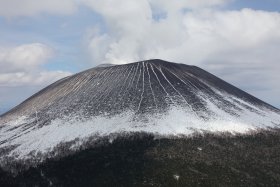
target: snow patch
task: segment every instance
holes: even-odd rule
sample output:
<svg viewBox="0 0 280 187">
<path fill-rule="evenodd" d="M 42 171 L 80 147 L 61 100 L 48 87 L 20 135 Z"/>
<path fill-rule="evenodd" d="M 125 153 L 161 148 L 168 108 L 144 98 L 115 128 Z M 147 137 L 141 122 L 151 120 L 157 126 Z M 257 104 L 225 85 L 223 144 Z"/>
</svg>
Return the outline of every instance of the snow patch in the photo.
<svg viewBox="0 0 280 187">
<path fill-rule="evenodd" d="M 243 133 L 261 128 L 274 127 L 280 124 L 280 117 L 277 113 L 263 111 L 263 115 L 259 115 L 249 110 L 244 109 L 237 114 L 240 116 L 233 116 L 220 109 L 208 100 L 207 105 L 211 111 L 217 112 L 207 120 L 199 117 L 189 110 L 184 109 L 180 107 L 171 106 L 168 112 L 161 114 L 145 115 L 145 121 L 141 118 L 135 118 L 135 113 L 131 111 L 124 112 L 121 114 L 110 117 L 101 115 L 87 119 L 76 118 L 74 117 L 54 120 L 48 125 L 40 127 L 36 125 L 27 128 L 26 124 L 33 120 L 27 120 L 27 118 L 23 117 L 4 125 L 0 130 L 0 149 L 11 146 L 16 146 L 15 149 L 11 150 L 8 156 L 18 159 L 24 159 L 29 157 L 30 153 L 41 154 L 46 154 L 54 149 L 58 144 L 78 140 L 71 148 L 74 149 L 79 147 L 88 139 L 92 137 L 103 137 L 111 134 L 141 132 L 153 133 L 164 137 L 173 136 L 190 135 L 195 132 L 220 132 Z"/>
</svg>

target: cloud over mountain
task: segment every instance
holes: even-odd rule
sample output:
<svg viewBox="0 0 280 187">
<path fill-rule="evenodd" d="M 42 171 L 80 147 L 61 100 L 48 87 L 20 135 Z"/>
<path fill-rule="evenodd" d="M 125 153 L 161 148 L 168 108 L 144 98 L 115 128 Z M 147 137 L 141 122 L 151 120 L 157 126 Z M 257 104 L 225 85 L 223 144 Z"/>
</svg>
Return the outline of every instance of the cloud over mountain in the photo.
<svg viewBox="0 0 280 187">
<path fill-rule="evenodd" d="M 85 9 L 87 14 L 91 14 L 97 17 L 95 21 L 87 20 L 80 20 L 86 26 L 77 32 L 77 26 L 67 28 L 67 34 L 81 37 L 74 40 L 81 41 L 81 46 L 72 46 L 65 42 L 65 37 L 61 36 L 57 37 L 54 31 L 54 38 L 59 38 L 60 42 L 53 41 L 49 42 L 52 46 L 39 45 L 45 41 L 38 41 L 35 46 L 33 38 L 26 42 L 18 43 L 11 48 L 1 47 L 0 58 L 1 67 L 0 74 L 0 85 L 13 85 L 40 84 L 44 82 L 50 82 L 50 76 L 44 76 L 51 72 L 41 67 L 56 58 L 55 54 L 52 49 L 66 48 L 75 55 L 72 51 L 85 51 L 89 58 L 88 62 L 82 58 L 83 63 L 88 67 L 102 63 L 126 63 L 146 59 L 157 58 L 200 66 L 210 71 L 226 80 L 259 97 L 270 103 L 280 103 L 278 97 L 280 90 L 277 82 L 280 78 L 278 71 L 280 67 L 279 63 L 280 35 L 278 31 L 280 27 L 280 13 L 263 10 L 257 10 L 250 8 L 236 9 L 230 6 L 237 0 L 207 0 L 185 1 L 175 0 L 171 2 L 167 0 L 134 0 L 128 1 L 122 0 L 118 1 L 108 0 L 101 1 L 95 0 L 67 0 L 57 1 L 53 0 L 47 1 L 23 0 L 0 1 L 0 14 L 6 21 L 21 24 L 29 19 L 44 19 L 50 17 L 55 18 L 60 17 L 63 21 L 62 25 L 68 25 L 72 15 L 80 15 Z M 53 73 L 54 79 L 58 77 L 68 75 L 68 72 L 60 71 L 58 67 Z M 12 77 L 19 77 L 21 82 L 12 81 Z M 42 77 L 36 82 L 34 77 Z M 65 57 L 70 54 L 61 54 Z"/>
<path fill-rule="evenodd" d="M 280 77 L 276 70 L 280 68 L 279 62 L 280 58 L 279 51 L 280 35 L 278 31 L 280 28 L 280 14 L 277 12 L 270 12 L 246 8 L 241 10 L 226 10 L 215 7 L 224 3 L 208 6 L 206 3 L 201 9 L 202 3 L 199 9 L 195 5 L 190 6 L 178 3 L 174 5 L 150 3 L 149 1 L 142 1 L 134 9 L 124 8 L 126 3 L 114 5 L 115 10 L 110 10 L 110 6 L 105 3 L 99 4 L 91 4 L 91 7 L 103 17 L 107 28 L 107 32 L 100 32 L 101 28 L 95 27 L 91 30 L 87 37 L 89 54 L 91 55 L 94 63 L 125 63 L 142 59 L 161 58 L 172 61 L 196 65 L 204 67 L 227 80 L 258 96 L 266 98 L 267 102 L 279 103 L 276 96 L 280 94 L 280 91 L 277 85 L 277 81 Z M 257 76 L 258 82 L 254 85 L 248 86 L 248 82 L 254 83 Z M 268 97 L 271 93 L 274 97 Z M 128 8 L 131 5 L 126 4 Z M 264 94 L 265 90 L 268 94 Z M 244 80 L 247 80 L 245 85 Z"/>
</svg>

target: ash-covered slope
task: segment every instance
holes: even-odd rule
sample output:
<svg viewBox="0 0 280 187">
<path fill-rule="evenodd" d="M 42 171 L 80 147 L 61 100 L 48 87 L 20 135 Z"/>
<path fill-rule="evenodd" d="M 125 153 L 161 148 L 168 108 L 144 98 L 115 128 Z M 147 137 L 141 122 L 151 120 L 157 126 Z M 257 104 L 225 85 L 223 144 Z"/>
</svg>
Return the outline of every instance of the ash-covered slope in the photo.
<svg viewBox="0 0 280 187">
<path fill-rule="evenodd" d="M 34 117 L 36 116 L 41 124 L 48 124 L 51 120 L 67 116 L 79 114 L 82 117 L 89 117 L 103 115 L 109 116 L 121 113 L 125 111 L 133 111 L 136 115 L 146 113 L 163 112 L 168 110 L 170 106 L 179 106 L 194 112 L 198 115 L 206 116 L 210 113 L 216 113 L 206 103 L 211 102 L 220 109 L 227 113 L 234 115 L 244 107 L 249 110 L 257 112 L 258 109 L 265 110 L 270 110 L 279 113 L 279 110 L 250 95 L 207 72 L 197 67 L 172 63 L 160 60 L 150 60 L 123 65 L 107 66 L 94 68 L 60 80 L 42 90 L 25 101 L 21 104 L 5 114 L 0 118 L 7 119 L 14 119 L 19 116 Z"/>
<path fill-rule="evenodd" d="M 280 127 L 280 111 L 272 106 L 252 96 L 209 73 L 197 67 L 157 60 L 149 60 L 124 65 L 106 66 L 99 66 L 60 80 L 40 91 L 7 113 L 0 117 L 0 158 L 5 159 L 9 158 L 15 161 L 31 159 L 41 163 L 45 158 L 59 155 L 57 147 L 67 143 L 66 153 L 91 146 L 101 138 L 108 137 L 112 142 L 115 137 L 125 133 L 142 132 L 152 133 L 158 136 L 174 136 L 189 135 L 195 132 L 223 132 L 227 131 L 245 133 L 251 130 L 264 129 L 270 127 Z"/>
</svg>

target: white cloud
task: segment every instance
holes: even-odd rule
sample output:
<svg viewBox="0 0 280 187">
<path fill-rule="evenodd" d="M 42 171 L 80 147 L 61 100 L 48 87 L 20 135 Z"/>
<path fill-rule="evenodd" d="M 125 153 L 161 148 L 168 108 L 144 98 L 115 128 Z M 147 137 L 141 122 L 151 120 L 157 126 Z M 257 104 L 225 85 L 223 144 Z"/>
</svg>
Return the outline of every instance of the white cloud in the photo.
<svg viewBox="0 0 280 187">
<path fill-rule="evenodd" d="M 27 85 L 25 86 L 38 85 L 45 85 L 66 76 L 70 75 L 70 72 L 56 71 L 47 71 L 42 69 L 41 65 L 47 62 L 48 59 L 53 56 L 54 52 L 51 48 L 43 44 L 39 43 L 34 43 L 30 44 L 26 44 L 18 46 L 8 48 L 0 47 L 0 68 L 1 66 L 0 73 L 0 86 L 20 86 Z"/>
<path fill-rule="evenodd" d="M 71 75 L 71 73 L 70 72 L 58 71 L 42 71 L 38 72 L 27 72 L 29 73 L 24 72 L 8 73 L 0 74 L 0 87 L 5 86 L 5 87 L 12 86 L 24 86 L 22 85 L 29 86 L 46 86 L 46 85 L 54 82 L 55 81 L 67 76 Z"/>
<path fill-rule="evenodd" d="M 224 53 L 228 51 L 244 50 L 253 49 L 260 46 L 274 45 L 276 40 L 280 41 L 280 33 L 276 31 L 280 29 L 280 14 L 262 11 L 257 11 L 249 9 L 244 9 L 240 11 L 219 11 L 211 9 L 205 9 L 202 11 L 190 11 L 185 13 L 181 12 L 174 17 L 169 15 L 164 19 L 157 21 L 152 19 L 151 9 L 147 8 L 143 11 L 135 9 L 131 15 L 127 12 L 115 13 L 105 7 L 98 10 L 104 18 L 109 29 L 108 33 L 99 34 L 96 32 L 90 36 L 88 45 L 95 59 L 95 63 L 104 62 L 116 62 L 125 60 L 130 61 L 159 57 L 171 60 L 189 62 L 194 64 L 198 64 L 209 59 L 209 56 L 219 56 L 221 52 Z"/>
<path fill-rule="evenodd" d="M 1 68 L 0 73 L 2 72 L 8 73 L 21 71 L 24 72 L 31 71 L 38 68 L 38 66 L 39 66 L 45 63 L 49 58 L 53 56 L 53 50 L 47 46 L 39 43 L 34 43 L 30 44 L 26 44 L 8 48 L 9 47 L 0 47 L 0 64 Z"/>
<path fill-rule="evenodd" d="M 10 17 L 23 16 L 32 16 L 40 13 L 61 14 L 61 15 L 74 13 L 73 12 L 77 9 L 75 1 L 71 0 L 45 0 L 41 1 L 37 0 L 1 0 L 0 3 L 0 16 Z"/>
<path fill-rule="evenodd" d="M 150 5 L 164 11 L 166 10 L 170 12 L 168 13 L 174 12 L 179 10 L 183 10 L 183 8 L 189 8 L 193 9 L 212 6 L 222 5 L 233 0 L 183 0 L 175 0 L 171 1 L 167 0 L 116 0 L 64 0 L 47 0 L 42 1 L 34 0 L 2 0 L 0 3 L 0 16 L 8 17 L 27 16 L 33 16 L 37 14 L 43 13 L 54 14 L 60 14 L 62 15 L 74 13 L 80 5 L 84 5 L 88 6 L 92 8 L 98 12 L 102 12 L 106 11 L 106 13 L 110 12 L 114 15 L 125 15 L 125 13 L 135 13 L 135 15 L 140 11 L 144 13 L 149 10 Z"/>
<path fill-rule="evenodd" d="M 164 0 L 152 1 L 130 1 L 129 5 L 124 2 L 112 5 L 108 1 L 97 4 L 91 0 L 89 5 L 104 18 L 108 31 L 104 33 L 95 32 L 87 37 L 88 44 L 88 48 L 95 64 L 102 63 L 124 63 L 153 58 L 158 58 L 183 63 L 197 65 L 244 89 L 257 96 L 260 96 L 267 101 L 280 103 L 279 99 L 272 99 L 269 95 L 277 95 L 279 91 L 276 81 L 280 79 L 280 75 L 275 70 L 280 69 L 280 54 L 276 51 L 280 51 L 280 13 L 245 9 L 232 11 L 226 10 L 221 10 L 212 6 L 222 5 L 228 1 L 193 1 L 175 1 L 174 4 Z M 164 15 L 158 19 L 153 19 L 153 14 L 163 11 Z M 256 83 L 256 77 L 261 77 Z M 266 97 L 263 91 L 266 90 Z M 250 86 L 250 82 L 255 84 Z"/>
</svg>

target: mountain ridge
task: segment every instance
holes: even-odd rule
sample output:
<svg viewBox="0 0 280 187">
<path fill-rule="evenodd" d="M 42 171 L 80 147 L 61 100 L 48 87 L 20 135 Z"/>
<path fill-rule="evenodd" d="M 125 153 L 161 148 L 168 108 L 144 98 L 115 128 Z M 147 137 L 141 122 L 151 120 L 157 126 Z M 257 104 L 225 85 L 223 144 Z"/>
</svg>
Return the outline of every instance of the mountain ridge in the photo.
<svg viewBox="0 0 280 187">
<path fill-rule="evenodd" d="M 187 67 L 188 69 L 192 68 L 192 73 L 195 73 L 196 78 L 197 77 L 203 77 L 204 79 L 208 79 L 214 80 L 213 82 L 217 81 L 218 79 L 219 83 L 214 86 L 218 86 L 222 83 L 222 88 L 230 87 L 228 93 L 235 94 L 237 94 L 234 96 L 242 97 L 242 94 L 243 94 L 250 98 L 249 100 L 254 103 L 261 103 L 265 106 L 278 112 L 280 111 L 279 109 L 265 102 L 264 102 L 257 98 L 230 84 L 226 82 L 214 75 L 196 66 L 194 66 L 183 64 L 173 63 L 165 61 L 158 59 L 151 59 L 153 60 L 142 61 L 125 64 L 119 64 L 113 65 L 114 67 L 118 67 L 134 65 L 143 63 L 156 65 L 156 66 L 165 68 L 169 66 L 180 66 L 180 68 L 183 66 Z M 93 71 L 100 68 L 102 69 L 104 68 L 108 68 L 113 67 L 111 66 L 102 67 L 96 66 L 98 67 L 91 68 L 89 69 L 61 79 L 55 82 L 38 92 L 33 95 L 29 98 L 24 101 L 20 104 L 19 105 L 23 104 L 35 97 L 46 90 L 50 87 L 54 86 L 69 79 L 82 74 Z M 3 117 L 8 114 L 16 110 L 18 106 L 16 107 L 15 107 L 9 111 L 1 115 L 0 117 Z M 200 72 L 204 72 L 203 74 L 199 74 Z M 205 74 L 209 76 L 205 77 L 202 76 L 205 76 Z M 239 90 L 236 93 L 235 90 Z M 241 91 L 242 93 L 240 96 Z"/>
<path fill-rule="evenodd" d="M 280 124 L 280 110 L 241 90 L 200 68 L 183 64 L 172 63 L 160 60 L 148 60 L 128 64 L 93 68 L 59 80 L 43 89 L 0 117 L 0 160 L 2 164 L 13 163 L 39 164 L 50 158 L 56 158 L 60 153 L 56 147 L 67 146 L 63 150 L 65 154 L 77 151 L 82 147 L 86 149 L 106 137 L 112 137 L 107 141 L 114 141 L 114 137 L 137 133 L 147 133 L 159 137 L 183 137 L 190 136 L 195 133 L 240 133 L 245 134 L 262 129 L 279 128 Z"/>
</svg>

